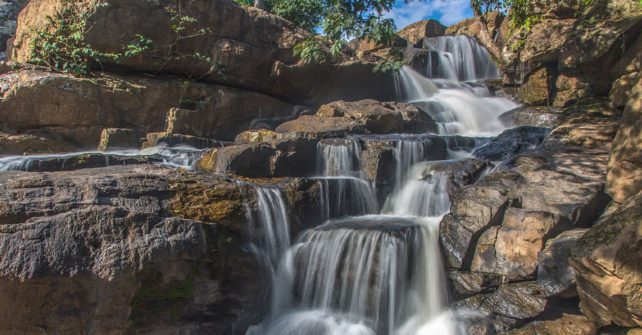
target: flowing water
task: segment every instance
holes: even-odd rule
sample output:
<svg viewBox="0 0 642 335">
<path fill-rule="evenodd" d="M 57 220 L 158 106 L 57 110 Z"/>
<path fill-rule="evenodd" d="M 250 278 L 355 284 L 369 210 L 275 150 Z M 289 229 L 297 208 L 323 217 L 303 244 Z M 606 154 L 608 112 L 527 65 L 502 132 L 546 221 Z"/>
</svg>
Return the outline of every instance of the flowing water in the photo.
<svg viewBox="0 0 642 335">
<path fill-rule="evenodd" d="M 64 170 L 66 166 L 69 166 L 75 163 L 82 164 L 90 164 L 94 167 L 99 166 L 108 167 L 106 166 L 133 164 L 152 163 L 175 168 L 193 169 L 195 163 L 201 157 L 203 150 L 197 149 L 187 146 L 177 146 L 173 147 L 159 146 L 140 150 L 92 151 L 79 152 L 75 153 L 34 155 L 24 156 L 12 156 L 0 157 L 0 171 L 31 171 Z"/>
<path fill-rule="evenodd" d="M 302 233 L 283 255 L 276 273 L 272 309 L 264 322 L 250 329 L 248 335 L 464 335 L 465 323 L 460 320 L 465 313 L 449 310 L 446 282 L 439 243 L 439 222 L 450 209 L 449 189 L 452 169 L 457 169 L 456 161 L 469 157 L 469 150 L 485 142 L 477 138 L 497 135 L 504 127 L 496 118 L 517 105 L 509 100 L 494 97 L 484 84 L 463 81 L 496 78 L 500 75 L 485 50 L 471 39 L 463 37 L 445 37 L 426 41 L 432 50 L 429 73 L 445 80 L 433 81 L 405 66 L 395 79 L 399 97 L 416 105 L 435 119 L 439 127 L 439 134 L 448 144 L 450 161 L 431 161 L 436 144 L 433 135 L 410 136 L 401 134 L 388 136 L 393 146 L 396 185 L 379 214 L 375 189 L 361 170 L 362 142 L 357 138 L 322 140 L 318 147 L 318 175 L 322 216 L 328 220 L 320 226 Z M 470 139 L 453 135 L 476 136 Z"/>
<path fill-rule="evenodd" d="M 245 209 L 245 214 L 247 222 L 246 233 L 248 237 L 248 248 L 269 274 L 269 279 L 272 286 L 272 296 L 278 291 L 277 285 L 281 283 L 276 277 L 279 263 L 290 247 L 291 243 L 290 232 L 290 224 L 288 214 L 287 207 L 280 188 L 273 186 L 264 186 L 239 182 L 240 187 L 246 186 L 251 188 L 254 194 L 256 201 L 256 207 L 252 209 L 246 195 L 244 203 Z"/>
<path fill-rule="evenodd" d="M 491 79 L 496 79 L 500 77 L 499 71 L 491 57 L 489 52 L 472 38 L 464 35 L 458 35 L 456 36 L 443 36 L 428 38 L 424 39 L 424 48 L 432 51 L 428 55 L 428 65 L 426 74 L 428 78 L 441 78 L 456 81 L 467 81 Z"/>
</svg>

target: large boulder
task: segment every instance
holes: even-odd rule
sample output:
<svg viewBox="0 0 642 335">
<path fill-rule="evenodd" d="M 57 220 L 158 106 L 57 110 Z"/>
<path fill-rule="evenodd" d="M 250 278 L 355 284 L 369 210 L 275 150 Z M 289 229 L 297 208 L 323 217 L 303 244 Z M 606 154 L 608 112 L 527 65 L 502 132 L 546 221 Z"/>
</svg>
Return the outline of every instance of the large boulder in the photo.
<svg viewBox="0 0 642 335">
<path fill-rule="evenodd" d="M 120 52 L 140 35 L 151 41 L 154 46 L 142 55 L 113 61 L 106 59 L 95 67 L 101 68 L 151 73 L 165 73 L 196 78 L 205 81 L 237 87 L 259 92 L 291 102 L 318 104 L 340 99 L 353 98 L 368 98 L 391 99 L 395 88 L 390 74 L 373 74 L 375 64 L 356 62 L 341 64 L 326 63 L 305 65 L 300 63 L 291 50 L 295 45 L 311 35 L 307 32 L 277 16 L 253 7 L 242 7 L 230 0 L 199 0 L 181 3 L 180 14 L 173 13 L 176 1 L 113 0 L 99 1 L 34 0 L 29 2 L 18 18 L 18 28 L 13 46 L 12 59 L 18 62 L 29 62 L 31 58 L 31 44 L 38 31 L 49 29 L 50 22 L 46 18 L 64 9 L 89 15 L 79 15 L 91 28 L 82 35 L 83 41 L 99 52 Z M 191 18 L 182 31 L 177 33 L 172 22 L 182 18 Z"/>
<path fill-rule="evenodd" d="M 379 134 L 404 133 L 418 133 L 435 132 L 437 127 L 435 121 L 428 115 L 413 105 L 394 102 L 380 102 L 373 100 L 362 100 L 354 102 L 337 101 L 320 107 L 315 115 L 304 115 L 294 120 L 282 124 L 276 128 L 276 133 L 294 133 L 301 136 L 321 138 L 330 137 L 338 137 L 348 134 L 362 134 L 366 133 Z"/>
<path fill-rule="evenodd" d="M 580 239 L 573 250 L 573 255 L 571 261 L 576 273 L 578 291 L 580 299 L 580 308 L 586 316 L 600 326 L 614 324 L 625 327 L 642 327 L 642 193 L 631 197 L 621 205 L 615 205 L 603 215 L 599 222 Z"/>
<path fill-rule="evenodd" d="M 162 333 L 167 332 L 188 334 L 209 333 L 244 334 L 249 325 L 260 321 L 264 312 L 261 297 L 267 287 L 257 263 L 252 256 L 241 248 L 244 217 L 240 190 L 236 183 L 214 178 L 195 179 L 170 170 L 148 166 L 144 167 L 118 167 L 39 174 L 8 172 L 0 174 L 0 272 L 0 297 L 15 303 L 0 305 L 0 332 L 40 334 L 51 333 L 84 334 L 89 329 L 98 333 Z"/>
<path fill-rule="evenodd" d="M 607 203 L 603 190 L 610 144 L 618 125 L 616 117 L 590 116 L 571 113 L 574 117 L 569 117 L 556 128 L 537 149 L 512 157 L 497 171 L 476 184 L 464 187 L 452 196 L 452 213 L 445 216 L 441 224 L 441 238 L 447 266 L 469 272 L 474 264 L 476 271 L 503 274 L 509 276 L 534 278 L 535 263 L 538 254 L 544 247 L 546 240 L 571 227 L 585 227 L 593 223 Z M 528 233 L 535 235 L 524 239 L 524 247 L 512 235 L 523 236 Z M 501 257 L 497 257 L 497 247 L 501 250 Z M 506 236 L 496 234 L 503 229 Z M 519 259 L 529 259 L 533 262 L 523 262 Z M 534 248 L 523 248 L 531 244 Z"/>
<path fill-rule="evenodd" d="M 422 47 L 424 38 L 435 37 L 444 35 L 446 31 L 446 27 L 442 25 L 439 21 L 434 20 L 424 20 L 416 22 L 400 30 L 397 34 L 408 41 L 413 45 L 417 47 Z"/>
<path fill-rule="evenodd" d="M 528 126 L 550 128 L 554 128 L 557 124 L 562 115 L 560 109 L 541 106 L 522 106 L 502 114 L 498 119 L 508 127 L 513 127 Z"/>
<path fill-rule="evenodd" d="M 622 124 L 613 143 L 613 150 L 609 162 L 607 180 L 607 191 L 615 201 L 622 203 L 642 190 L 642 173 L 639 168 L 642 163 L 642 75 L 638 75 L 636 82 L 629 94 L 629 99 L 623 114 Z"/>
<path fill-rule="evenodd" d="M 239 133 L 248 128 L 258 116 L 282 118 L 293 114 L 297 110 L 293 106 L 268 96 L 253 92 L 230 87 L 182 81 L 176 78 L 155 79 L 139 76 L 127 76 L 105 75 L 90 79 L 72 77 L 68 75 L 37 71 L 24 70 L 0 76 L 2 88 L 0 107 L 0 130 L 10 134 L 29 134 L 32 130 L 66 139 L 78 148 L 97 147 L 103 128 L 130 128 L 141 134 L 165 130 L 167 113 L 173 107 L 189 107 L 200 120 L 198 134 L 183 133 L 183 135 L 194 135 L 231 140 Z"/>
</svg>

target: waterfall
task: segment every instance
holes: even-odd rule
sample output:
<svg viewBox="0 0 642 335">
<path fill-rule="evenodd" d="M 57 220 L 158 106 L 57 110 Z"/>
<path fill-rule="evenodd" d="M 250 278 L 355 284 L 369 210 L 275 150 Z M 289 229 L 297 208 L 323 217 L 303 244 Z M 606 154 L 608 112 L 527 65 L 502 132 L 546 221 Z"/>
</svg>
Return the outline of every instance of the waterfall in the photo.
<svg viewBox="0 0 642 335">
<path fill-rule="evenodd" d="M 367 181 L 363 179 L 352 177 L 333 177 L 316 177 L 320 185 L 320 206 L 322 211 L 321 216 L 324 220 L 341 217 L 374 214 L 378 212 L 379 208 L 375 191 L 371 184 Z"/>
<path fill-rule="evenodd" d="M 255 210 L 251 208 L 248 201 L 244 201 L 246 219 L 248 223 L 247 228 L 247 234 L 249 237 L 249 249 L 265 267 L 269 272 L 274 285 L 276 281 L 275 278 L 278 265 L 282 257 L 290 246 L 290 227 L 286 205 L 281 191 L 278 187 L 270 186 L 263 186 L 252 184 L 246 184 L 239 182 L 242 185 L 247 185 L 251 187 L 255 194 L 257 206 Z"/>
<path fill-rule="evenodd" d="M 318 151 L 319 177 L 314 177 L 320 182 L 320 198 L 322 214 L 321 218 L 328 219 L 337 218 L 352 215 L 363 215 L 377 213 L 379 207 L 374 189 L 371 183 L 364 179 L 364 174 L 361 170 L 360 158 L 362 149 L 359 139 L 339 139 L 337 140 L 324 140 L 318 143 Z"/>
<path fill-rule="evenodd" d="M 400 100 L 409 101 L 420 101 L 428 98 L 439 91 L 438 90 L 437 86 L 430 80 L 417 72 L 408 66 L 403 66 L 401 70 L 397 73 L 395 73 L 395 85 L 397 90 L 396 94 Z"/>
<path fill-rule="evenodd" d="M 500 115 L 519 106 L 516 102 L 500 97 L 487 97 L 487 89 L 456 82 L 448 84 L 444 83 L 440 84 L 443 88 L 435 90 L 435 85 L 431 83 L 431 87 L 416 84 L 412 81 L 400 80 L 402 91 L 398 96 L 405 97 L 406 101 L 418 105 L 422 111 L 428 114 L 436 121 L 439 134 L 446 135 L 491 136 L 498 134 L 506 128 L 498 119 Z M 421 81 L 431 81 L 422 76 L 408 66 L 404 66 L 398 75 L 402 78 L 407 77 L 422 77 Z"/>
<path fill-rule="evenodd" d="M 361 144 L 355 139 L 345 139 L 341 140 L 325 140 L 318 143 L 318 155 L 319 171 L 322 176 L 351 176 L 358 175 L 360 170 L 360 164 Z"/>
<path fill-rule="evenodd" d="M 428 58 L 427 77 L 448 79 L 456 81 L 468 81 L 490 79 L 496 79 L 500 77 L 499 71 L 491 57 L 489 52 L 473 38 L 463 35 L 455 36 L 443 36 L 428 38 L 424 39 L 424 47 L 432 51 L 427 56 Z"/>
<path fill-rule="evenodd" d="M 440 163 L 422 163 L 414 165 L 411 169 L 402 185 L 387 201 L 383 211 L 395 215 L 411 215 L 425 217 L 436 217 L 446 214 L 450 208 L 450 200 L 447 193 L 449 175 L 448 171 L 442 171 L 434 169 L 435 164 Z"/>
</svg>

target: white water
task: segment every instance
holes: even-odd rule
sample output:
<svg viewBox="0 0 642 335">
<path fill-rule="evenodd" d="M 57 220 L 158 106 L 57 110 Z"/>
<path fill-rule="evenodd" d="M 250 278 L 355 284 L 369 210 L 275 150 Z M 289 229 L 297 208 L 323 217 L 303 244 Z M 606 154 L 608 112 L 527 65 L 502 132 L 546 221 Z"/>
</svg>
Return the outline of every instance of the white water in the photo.
<svg viewBox="0 0 642 335">
<path fill-rule="evenodd" d="M 436 170 L 432 167 L 439 163 L 429 162 L 414 165 L 401 185 L 404 185 L 394 193 L 388 200 L 382 212 L 397 215 L 412 215 L 426 217 L 434 217 L 446 214 L 450 209 L 450 201 L 447 191 L 449 174 L 447 170 Z"/>
<path fill-rule="evenodd" d="M 266 267 L 270 269 L 273 278 L 276 272 L 276 269 L 281 258 L 290 246 L 290 228 L 287 210 L 281 191 L 278 187 L 264 186 L 252 184 L 245 184 L 252 187 L 255 194 L 257 205 L 256 211 L 251 208 L 248 201 L 244 201 L 246 219 L 249 224 L 247 232 L 250 238 L 250 249 L 262 262 Z"/>
<path fill-rule="evenodd" d="M 333 218 L 371 214 L 377 213 L 379 209 L 375 191 L 370 182 L 360 178 L 352 177 L 337 177 L 330 176 L 326 177 L 316 177 L 320 185 L 321 216 L 324 221 Z"/>
<path fill-rule="evenodd" d="M 110 158 L 145 158 L 160 165 L 176 168 L 193 169 L 195 163 L 201 157 L 203 150 L 197 149 L 187 146 L 178 146 L 172 147 L 159 146 L 140 150 L 93 151 L 89 151 L 61 154 L 49 154 L 18 156 L 12 156 L 0 157 L 0 171 L 29 171 L 37 163 L 57 160 L 61 160 L 64 167 L 64 161 L 74 158 L 78 158 L 84 156 L 95 156 L 104 157 L 105 161 L 104 166 L 110 166 L 117 163 L 110 163 Z"/>
<path fill-rule="evenodd" d="M 461 319 L 466 314 L 449 310 L 445 275 L 440 253 L 439 226 L 441 219 L 450 209 L 448 190 L 450 180 L 449 161 L 424 162 L 430 158 L 430 143 L 427 138 L 399 136 L 394 151 L 396 162 L 396 186 L 379 215 L 349 216 L 375 213 L 376 194 L 361 170 L 360 158 L 362 149 L 357 139 L 324 140 L 318 146 L 322 217 L 329 219 L 324 225 L 305 232 L 283 256 L 276 277 L 273 305 L 270 316 L 261 324 L 249 330 L 248 335 L 462 335 L 466 333 L 465 324 Z M 457 37 L 431 41 L 439 59 L 431 68 L 444 73 L 446 79 L 436 83 L 405 66 L 395 79 L 399 95 L 409 102 L 418 103 L 438 122 L 440 135 L 491 136 L 505 129 L 498 119 L 499 115 L 518 106 L 509 100 L 492 97 L 486 86 L 474 83 L 465 83 L 458 80 L 497 78 L 498 74 L 484 50 L 467 39 Z M 454 152 L 454 158 L 467 157 L 466 153 Z"/>
<path fill-rule="evenodd" d="M 319 174 L 323 176 L 359 176 L 360 172 L 360 161 L 361 147 L 359 142 L 355 139 L 341 139 L 337 140 L 326 140 L 319 142 L 317 147 L 318 151 Z"/>
<path fill-rule="evenodd" d="M 468 81 L 490 79 L 496 79 L 500 77 L 499 71 L 491 57 L 489 52 L 474 39 L 464 35 L 459 35 L 455 36 L 442 36 L 424 39 L 424 47 L 432 51 L 428 55 L 428 61 L 427 76 L 430 78 L 440 78 L 458 81 Z"/>
<path fill-rule="evenodd" d="M 439 134 L 446 135 L 487 136 L 496 136 L 507 128 L 497 119 L 500 115 L 519 106 L 516 102 L 500 97 L 481 97 L 476 94 L 486 95 L 486 91 L 482 89 L 473 89 L 460 83 L 454 83 L 454 85 L 441 85 L 447 87 L 455 87 L 435 90 L 431 88 L 426 88 L 421 82 L 430 80 L 405 65 L 399 73 L 401 90 L 408 93 L 397 93 L 405 98 L 408 103 L 424 103 L 424 106 L 429 106 L 428 110 L 423 110 L 436 120 L 439 130 Z M 412 80 L 403 78 L 415 78 Z"/>
</svg>

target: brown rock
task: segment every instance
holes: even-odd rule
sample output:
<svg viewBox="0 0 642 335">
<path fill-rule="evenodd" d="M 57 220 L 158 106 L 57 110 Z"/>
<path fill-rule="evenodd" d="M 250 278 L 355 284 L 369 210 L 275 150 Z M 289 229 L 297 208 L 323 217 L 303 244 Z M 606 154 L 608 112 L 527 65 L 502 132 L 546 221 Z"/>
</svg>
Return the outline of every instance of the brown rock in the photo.
<svg viewBox="0 0 642 335">
<path fill-rule="evenodd" d="M 485 14 L 484 20 L 486 24 L 486 29 L 482 29 L 483 23 L 477 18 L 470 18 L 447 28 L 446 33 L 448 35 L 466 35 L 474 38 L 489 51 L 492 56 L 497 60 L 501 60 L 501 53 L 494 37 L 499 37 L 500 41 L 502 39 L 501 32 L 502 23 L 507 21 L 502 13 L 496 12 L 492 12 Z"/>
<path fill-rule="evenodd" d="M 550 90 L 552 77 L 548 69 L 544 68 L 540 68 L 529 75 L 526 79 L 523 85 L 518 88 L 517 93 L 518 99 L 527 105 L 548 105 L 551 99 Z"/>
<path fill-rule="evenodd" d="M 160 333 L 164 332 L 191 333 L 243 334 L 249 325 L 261 319 L 260 298 L 268 284 L 261 279 L 260 269 L 252 257 L 241 249 L 242 240 L 234 229 L 242 220 L 240 194 L 237 184 L 214 177 L 187 177 L 178 172 L 153 166 L 139 167 L 114 166 L 109 168 L 38 174 L 19 172 L 0 173 L 0 250 L 3 256 L 0 260 L 0 297 L 16 303 L 0 305 L 0 332 L 37 334 L 50 333 L 83 334 L 89 329 L 99 333 Z M 197 221 L 196 217 L 217 221 Z"/>
<path fill-rule="evenodd" d="M 594 335 L 598 334 L 597 327 L 585 317 L 581 315 L 564 314 L 558 319 L 547 321 L 536 321 L 523 326 L 519 329 L 504 334 L 507 335 L 566 335 L 570 334 L 579 335 Z"/>
<path fill-rule="evenodd" d="M 625 108 L 621 126 L 613 142 L 613 151 L 609 160 L 607 183 L 607 191 L 615 201 L 622 203 L 626 201 L 642 189 L 642 173 L 639 168 L 642 163 L 642 76 L 638 76 L 636 84 L 631 91 L 629 100 Z"/>
<path fill-rule="evenodd" d="M 614 324 L 625 327 L 642 327 L 642 267 L 642 193 L 630 198 L 621 205 L 614 204 L 612 208 L 603 215 L 598 223 L 585 234 L 577 243 L 570 262 L 576 271 L 578 292 L 580 299 L 580 308 L 585 315 L 599 326 Z"/>
<path fill-rule="evenodd" d="M 562 233 L 553 239 L 547 241 L 545 248 L 539 253 L 537 263 L 538 263 L 537 282 L 543 294 L 548 297 L 558 295 L 565 297 L 569 297 L 576 296 L 575 283 L 575 271 L 569 264 L 571 252 L 577 242 L 587 231 L 587 229 L 574 229 Z"/>
<path fill-rule="evenodd" d="M 177 78 L 151 79 L 146 77 L 105 75 L 92 79 L 77 78 L 67 75 L 36 71 L 21 71 L 0 76 L 0 81 L 5 88 L 0 105 L 0 130 L 9 133 L 20 133 L 33 129 L 52 136 L 63 136 L 80 148 L 97 147 L 102 129 L 131 127 L 140 134 L 165 130 L 166 113 L 170 108 L 186 104 L 195 105 L 204 117 L 202 125 L 203 135 L 224 140 L 234 138 L 236 134 L 248 128 L 257 115 L 265 117 L 281 117 L 293 114 L 293 106 L 261 94 L 229 87 L 189 82 L 187 86 Z"/>
<path fill-rule="evenodd" d="M 135 131 L 131 129 L 121 128 L 106 128 L 101 132 L 100 142 L 98 146 L 98 150 L 104 151 L 112 149 L 116 149 L 137 148 L 140 146 L 140 139 L 138 135 Z"/>
<path fill-rule="evenodd" d="M 31 132 L 24 134 L 10 134 L 0 133 L 0 154 L 5 155 L 20 155 L 32 153 L 40 153 L 47 152 L 51 153 L 56 152 L 65 152 L 72 151 L 77 148 L 77 145 L 60 135 L 50 134 L 39 132 Z"/>
<path fill-rule="evenodd" d="M 275 131 L 278 133 L 294 133 L 301 136 L 321 138 L 334 137 L 340 136 L 346 134 L 356 134 L 365 133 L 365 126 L 360 122 L 341 117 L 324 117 L 308 115 L 304 115 L 295 120 L 286 122 L 277 127 Z"/>
<path fill-rule="evenodd" d="M 523 63 L 539 63 L 554 62 L 561 56 L 562 48 L 568 41 L 576 23 L 574 19 L 561 20 L 551 19 L 545 19 L 535 25 L 527 36 L 523 47 L 520 53 L 520 61 Z"/>
<path fill-rule="evenodd" d="M 574 77 L 569 77 L 561 73 L 557 78 L 555 85 L 556 89 L 554 98 L 552 103 L 553 107 L 563 108 L 571 105 L 579 99 L 589 96 L 590 91 L 589 85 Z"/>
<path fill-rule="evenodd" d="M 446 33 L 446 27 L 442 25 L 439 21 L 433 20 L 421 20 L 423 21 L 416 22 L 402 29 L 398 33 L 398 35 L 407 40 L 412 44 L 417 47 L 421 47 L 423 39 L 427 37 L 432 37 L 441 36 Z"/>
<path fill-rule="evenodd" d="M 175 134 L 169 134 L 165 132 L 153 132 L 146 135 L 145 141 L 142 145 L 142 149 L 144 149 L 159 146 L 169 146 L 171 147 L 179 145 L 185 145 L 200 149 L 224 146 L 227 142 L 204 138 L 197 137 L 189 135 Z"/>
<path fill-rule="evenodd" d="M 529 126 L 550 128 L 554 128 L 561 118 L 562 114 L 560 109 L 540 106 L 522 106 L 502 114 L 499 118 L 506 126 L 511 127 Z"/>
</svg>

